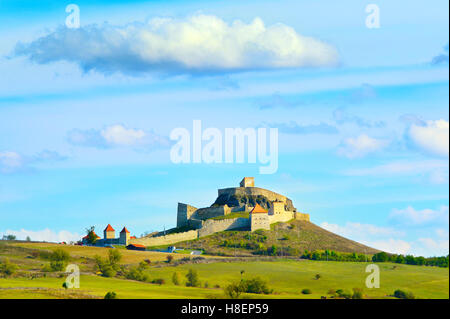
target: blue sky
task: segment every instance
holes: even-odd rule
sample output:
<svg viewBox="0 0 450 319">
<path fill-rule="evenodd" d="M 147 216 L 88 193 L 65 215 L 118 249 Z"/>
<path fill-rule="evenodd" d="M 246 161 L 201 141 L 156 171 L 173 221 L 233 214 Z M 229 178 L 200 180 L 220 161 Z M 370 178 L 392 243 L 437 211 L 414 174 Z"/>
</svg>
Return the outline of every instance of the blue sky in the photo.
<svg viewBox="0 0 450 319">
<path fill-rule="evenodd" d="M 235 186 L 243 176 L 255 176 L 256 185 L 288 195 L 299 210 L 310 213 L 313 222 L 339 234 L 388 251 L 430 256 L 448 254 L 448 207 L 449 203 L 448 132 L 449 111 L 448 50 L 448 1 L 438 1 L 432 6 L 420 1 L 376 1 L 380 11 L 380 28 L 367 28 L 365 6 L 370 3 L 350 1 L 276 1 L 79 1 L 81 28 L 66 29 L 66 3 L 51 1 L 6 1 L 0 2 L 0 230 L 0 234 L 13 233 L 19 237 L 52 240 L 74 240 L 93 224 L 100 231 L 110 222 L 116 229 L 126 225 L 134 235 L 175 226 L 177 201 L 186 202 L 198 207 L 212 204 L 219 188 Z M 169 158 L 168 135 L 176 127 L 192 128 L 192 120 L 200 119 L 205 128 L 274 127 L 279 128 L 279 165 L 276 174 L 260 175 L 256 164 L 173 164 Z"/>
</svg>

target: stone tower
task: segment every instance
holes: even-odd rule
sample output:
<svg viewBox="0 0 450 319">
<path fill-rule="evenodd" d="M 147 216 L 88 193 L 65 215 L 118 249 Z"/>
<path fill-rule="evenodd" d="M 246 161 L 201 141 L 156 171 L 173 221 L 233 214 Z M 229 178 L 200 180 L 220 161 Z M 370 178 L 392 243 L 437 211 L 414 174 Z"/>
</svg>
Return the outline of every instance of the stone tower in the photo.
<svg viewBox="0 0 450 319">
<path fill-rule="evenodd" d="M 269 220 L 268 211 L 263 208 L 258 204 L 257 203 L 250 213 L 250 227 L 251 231 L 256 231 L 254 230 L 261 229 L 270 230 L 270 222 Z"/>
<path fill-rule="evenodd" d="M 254 187 L 255 183 L 254 182 L 254 177 L 244 177 L 242 181 L 240 183 L 240 187 Z"/>
<path fill-rule="evenodd" d="M 111 225 L 109 223 L 106 228 L 104 230 L 104 239 L 114 239 L 115 237 L 115 231 Z"/>
<path fill-rule="evenodd" d="M 128 245 L 128 243 L 130 239 L 130 232 L 124 227 L 120 233 L 119 242 L 119 244 L 124 245 Z"/>
</svg>

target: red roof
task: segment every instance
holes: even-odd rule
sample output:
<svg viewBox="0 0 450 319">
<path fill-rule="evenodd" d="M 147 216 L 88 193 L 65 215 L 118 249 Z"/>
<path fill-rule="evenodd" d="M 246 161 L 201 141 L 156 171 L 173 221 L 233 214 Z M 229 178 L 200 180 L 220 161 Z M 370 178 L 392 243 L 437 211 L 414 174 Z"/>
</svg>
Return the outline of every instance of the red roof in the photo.
<svg viewBox="0 0 450 319">
<path fill-rule="evenodd" d="M 252 214 L 257 213 L 268 213 L 268 211 L 263 208 L 258 204 L 257 203 L 250 213 Z"/>
<path fill-rule="evenodd" d="M 130 239 L 136 239 L 136 236 L 131 236 Z"/>
<path fill-rule="evenodd" d="M 125 233 L 123 232 L 127 233 L 130 233 L 126 228 L 125 226 L 120 233 Z"/>
<path fill-rule="evenodd" d="M 96 238 L 101 238 L 95 233 L 94 231 L 94 236 L 95 234 Z M 88 235 L 87 235 L 82 238 L 83 239 L 88 239 Z"/>
<path fill-rule="evenodd" d="M 111 225 L 109 224 L 108 224 L 104 231 L 115 231 Z"/>
</svg>

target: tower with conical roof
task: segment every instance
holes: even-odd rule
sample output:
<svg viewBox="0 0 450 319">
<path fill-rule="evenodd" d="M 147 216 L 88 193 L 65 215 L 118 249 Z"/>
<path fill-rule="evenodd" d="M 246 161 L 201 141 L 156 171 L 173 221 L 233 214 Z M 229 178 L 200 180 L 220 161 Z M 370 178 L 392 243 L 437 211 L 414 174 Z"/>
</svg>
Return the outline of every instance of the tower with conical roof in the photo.
<svg viewBox="0 0 450 319">
<path fill-rule="evenodd" d="M 120 233 L 119 242 L 120 245 L 128 245 L 130 238 L 130 233 L 125 226 Z"/>
<path fill-rule="evenodd" d="M 109 223 L 106 228 L 104 230 L 104 239 L 114 239 L 115 237 L 115 231 L 113 227 L 112 227 Z"/>
</svg>

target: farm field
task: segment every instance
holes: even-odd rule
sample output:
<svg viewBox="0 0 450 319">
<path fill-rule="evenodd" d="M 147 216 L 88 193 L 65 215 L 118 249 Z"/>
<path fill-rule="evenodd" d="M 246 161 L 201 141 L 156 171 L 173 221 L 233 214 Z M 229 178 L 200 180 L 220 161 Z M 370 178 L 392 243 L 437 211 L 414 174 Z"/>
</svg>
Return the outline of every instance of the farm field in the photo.
<svg viewBox="0 0 450 319">
<path fill-rule="evenodd" d="M 167 265 L 163 262 L 157 263 L 146 270 L 151 279 L 164 279 L 163 285 L 118 278 L 107 278 L 88 271 L 82 271 L 79 289 L 63 289 L 62 284 L 66 278 L 49 275 L 32 279 L 24 276 L 0 278 L 0 298 L 102 298 L 109 290 L 117 293 L 118 298 L 225 298 L 223 288 L 233 282 L 238 282 L 241 278 L 248 279 L 259 277 L 266 281 L 269 288 L 274 292 L 266 295 L 244 294 L 243 298 L 321 298 L 321 296 L 329 296 L 328 291 L 341 289 L 351 292 L 353 288 L 362 288 L 364 298 L 391 298 L 396 289 L 412 292 L 416 298 L 430 298 L 449 299 L 449 269 L 444 268 L 385 263 L 379 263 L 380 271 L 380 289 L 365 289 L 366 269 L 368 263 L 300 260 L 278 258 L 266 261 L 239 261 L 223 258 L 223 261 L 206 259 L 199 263 L 187 263 L 175 265 Z M 76 246 L 63 246 L 70 252 L 74 264 L 83 257 L 89 259 L 96 254 L 106 253 L 108 249 L 103 248 Z M 160 253 L 119 250 L 123 253 L 123 262 L 136 264 L 146 258 L 154 259 L 161 254 L 163 260 L 167 254 Z M 185 276 L 190 268 L 197 271 L 202 288 L 185 287 Z M 10 257 L 22 269 L 34 269 L 29 260 L 23 256 L 16 255 Z M 48 249 L 59 245 L 37 243 L 23 243 L 27 248 Z M 175 271 L 181 279 L 180 285 L 174 285 L 171 280 Z M 303 289 L 311 289 L 311 294 L 302 294 Z M 171 254 L 175 258 L 188 256 L 183 254 Z M 0 257 L 6 257 L 4 253 Z M 318 273 L 320 278 L 316 279 Z"/>
</svg>

